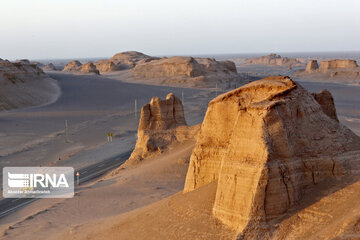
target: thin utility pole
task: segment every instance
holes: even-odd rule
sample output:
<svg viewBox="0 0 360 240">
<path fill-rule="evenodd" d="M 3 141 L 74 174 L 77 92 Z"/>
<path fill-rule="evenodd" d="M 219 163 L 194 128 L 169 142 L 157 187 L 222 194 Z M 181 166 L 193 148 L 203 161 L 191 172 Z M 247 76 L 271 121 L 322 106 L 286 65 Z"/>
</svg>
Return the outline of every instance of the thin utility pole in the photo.
<svg viewBox="0 0 360 240">
<path fill-rule="evenodd" d="M 65 122 L 65 142 L 68 143 L 68 123 L 66 119 Z"/>
<path fill-rule="evenodd" d="M 134 110 L 135 112 L 135 117 L 137 120 L 137 99 L 135 99 L 134 109 L 135 108 Z"/>
</svg>

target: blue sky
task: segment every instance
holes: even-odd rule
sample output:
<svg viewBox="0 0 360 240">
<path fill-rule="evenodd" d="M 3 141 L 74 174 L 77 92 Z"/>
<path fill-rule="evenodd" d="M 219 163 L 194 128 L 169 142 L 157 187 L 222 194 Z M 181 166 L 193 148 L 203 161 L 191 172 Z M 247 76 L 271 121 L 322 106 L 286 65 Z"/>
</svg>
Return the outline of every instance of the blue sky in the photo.
<svg viewBox="0 0 360 240">
<path fill-rule="evenodd" d="M 360 0 L 354 0 L 205 0 L 101 0 L 2 0 L 0 6 L 0 58 L 16 59 L 21 58 L 39 59 L 46 58 L 107 57 L 121 51 L 136 50 L 155 55 L 170 55 L 234 53 L 276 52 L 327 51 L 343 51 L 360 50 Z"/>
</svg>

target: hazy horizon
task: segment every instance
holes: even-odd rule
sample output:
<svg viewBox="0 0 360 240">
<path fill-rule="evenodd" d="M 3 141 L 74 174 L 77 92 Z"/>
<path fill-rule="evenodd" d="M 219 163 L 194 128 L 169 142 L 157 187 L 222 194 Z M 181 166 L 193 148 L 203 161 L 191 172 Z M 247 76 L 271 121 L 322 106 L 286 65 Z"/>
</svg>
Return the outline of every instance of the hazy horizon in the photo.
<svg viewBox="0 0 360 240">
<path fill-rule="evenodd" d="M 2 35 L 2 44 L 0 44 L 0 58 L 13 60 L 22 58 L 37 59 L 61 59 L 106 57 L 122 51 L 135 50 L 151 55 L 195 55 L 268 53 L 305 52 L 359 52 L 360 32 L 356 30 L 360 24 L 360 1 L 352 0 L 337 1 L 333 0 L 296 0 L 292 1 L 278 0 L 246 0 L 242 1 L 226 0 L 221 2 L 200 0 L 166 1 L 125 0 L 121 1 L 110 0 L 100 1 L 95 0 L 61 1 L 31 0 L 15 0 L 3 2 L 0 11 L 0 19 L 3 23 L 0 28 Z"/>
</svg>

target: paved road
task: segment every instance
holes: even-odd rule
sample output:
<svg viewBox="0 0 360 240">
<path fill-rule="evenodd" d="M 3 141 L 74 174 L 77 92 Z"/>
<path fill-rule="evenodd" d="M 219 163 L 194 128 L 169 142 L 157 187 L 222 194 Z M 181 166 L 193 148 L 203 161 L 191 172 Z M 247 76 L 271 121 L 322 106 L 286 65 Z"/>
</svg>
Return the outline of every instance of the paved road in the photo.
<svg viewBox="0 0 360 240">
<path fill-rule="evenodd" d="M 80 184 L 95 178 L 121 165 L 130 157 L 131 151 L 127 151 L 117 156 L 110 158 L 98 163 L 89 166 L 81 169 L 75 170 L 75 173 L 80 171 Z M 37 198 L 5 198 L 0 201 L 0 219 L 15 211 L 28 204 L 37 200 Z M 76 184 L 76 176 L 74 176 L 75 182 Z"/>
</svg>

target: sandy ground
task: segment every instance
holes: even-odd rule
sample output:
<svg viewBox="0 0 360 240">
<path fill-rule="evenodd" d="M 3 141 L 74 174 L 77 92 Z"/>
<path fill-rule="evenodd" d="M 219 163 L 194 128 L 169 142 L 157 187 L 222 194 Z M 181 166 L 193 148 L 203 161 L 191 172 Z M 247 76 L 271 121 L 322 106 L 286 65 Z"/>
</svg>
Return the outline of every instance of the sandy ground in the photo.
<svg viewBox="0 0 360 240">
<path fill-rule="evenodd" d="M 182 145 L 175 146 L 164 155 L 146 160 L 139 166 L 122 170 L 117 177 L 104 180 L 86 185 L 76 190 L 76 196 L 71 199 L 41 199 L 0 220 L 0 228 L 3 239 L 45 239 L 136 239 L 140 237 L 146 239 L 231 239 L 235 235 L 212 217 L 211 210 L 214 197 L 214 186 L 210 185 L 200 189 L 199 192 L 184 195 L 177 192 L 182 191 L 189 158 L 195 142 L 188 142 Z M 134 98 L 138 98 L 138 106 L 148 102 L 152 96 L 165 97 L 168 92 L 172 91 L 181 98 L 181 91 L 185 94 L 185 115 L 189 124 L 200 123 L 206 110 L 207 102 L 215 96 L 214 92 L 204 90 L 184 89 L 127 83 L 90 75 L 84 76 L 59 73 L 51 76 L 59 81 L 63 94 L 58 101 L 50 105 L 19 111 L 0 113 L 0 164 L 4 166 L 52 164 L 63 165 L 82 166 L 122 152 L 134 145 L 138 121 L 134 116 Z M 318 91 L 325 88 L 331 91 L 334 97 L 339 117 L 342 122 L 360 135 L 360 98 L 360 87 L 322 83 L 306 83 L 302 85 L 310 91 Z M 360 192 L 357 183 L 347 185 L 351 190 L 344 190 L 347 196 L 335 216 L 339 217 L 342 210 L 346 215 L 356 213 L 357 208 L 349 209 L 350 203 L 356 201 L 355 191 Z M 352 224 L 356 227 L 357 216 L 353 214 L 351 222 L 342 228 L 342 234 L 353 235 Z M 70 128 L 70 143 L 64 142 L 64 119 L 68 120 Z M 113 143 L 106 143 L 105 133 L 112 130 L 116 136 Z M 314 213 L 306 226 L 311 226 L 318 223 Z M 311 232 L 300 233 L 294 230 L 293 236 L 311 236 Z M 321 215 L 333 202 L 334 198 L 322 206 Z M 289 217 L 284 223 L 289 229 L 293 218 Z M 334 193 L 339 194 L 344 193 L 337 189 Z"/>
<path fill-rule="evenodd" d="M 99 181 L 94 184 L 89 184 L 76 189 L 76 197 L 68 199 L 41 199 L 24 208 L 10 216 L 0 220 L 0 224 L 2 232 L 2 239 L 32 239 L 36 234 L 36 239 L 66 239 L 66 237 L 58 235 L 64 233 L 72 232 L 88 221 L 92 221 L 118 215 L 149 204 L 158 201 L 175 193 L 182 189 L 187 169 L 187 162 L 194 146 L 194 141 L 189 141 L 179 146 L 175 146 L 166 153 L 160 157 L 152 159 L 148 159 L 136 167 L 124 169 L 118 177 L 113 178 L 103 181 Z"/>
<path fill-rule="evenodd" d="M 151 97 L 156 96 L 164 98 L 169 92 L 174 92 L 180 99 L 184 94 L 185 112 L 188 124 L 196 124 L 201 122 L 207 107 L 207 102 L 213 97 L 209 91 L 203 90 L 175 88 L 126 83 L 93 75 L 76 75 L 60 73 L 50 75 L 58 81 L 63 93 L 56 102 L 50 105 L 6 112 L 0 112 L 0 166 L 28 166 L 51 165 L 64 165 L 76 167 L 88 165 L 129 150 L 135 145 L 138 120 L 135 116 L 134 107 L 136 98 L 139 113 L 142 105 L 150 101 Z M 68 120 L 69 132 L 69 142 L 65 143 L 64 126 L 64 120 Z M 114 132 L 115 137 L 113 143 L 106 143 L 106 132 Z"/>
</svg>

